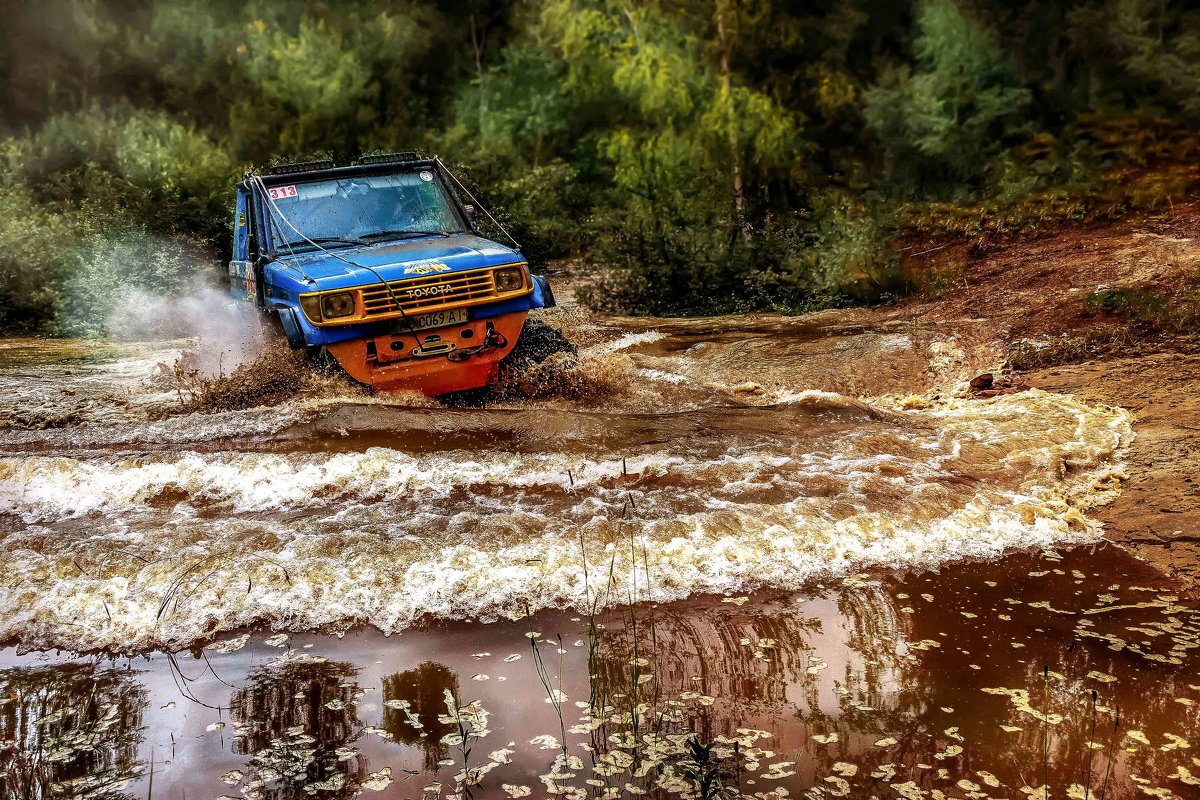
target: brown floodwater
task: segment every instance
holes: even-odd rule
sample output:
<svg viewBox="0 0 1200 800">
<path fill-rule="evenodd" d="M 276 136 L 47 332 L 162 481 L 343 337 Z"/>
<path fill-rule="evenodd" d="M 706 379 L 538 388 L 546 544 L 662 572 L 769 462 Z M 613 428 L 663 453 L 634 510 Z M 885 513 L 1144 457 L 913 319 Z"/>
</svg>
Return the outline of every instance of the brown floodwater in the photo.
<svg viewBox="0 0 1200 800">
<path fill-rule="evenodd" d="M 542 389 L 477 408 L 448 408 L 402 396 L 368 398 L 324 380 L 273 407 L 184 414 L 188 397 L 167 378 L 187 343 L 0 342 L 0 643 L 0 784 L 6 797 L 298 798 L 475 796 L 1072 797 L 1196 796 L 1199 776 L 1195 613 L 1166 580 L 1103 540 L 1088 511 L 1118 491 L 1131 428 L 1127 412 L 1035 390 L 978 400 L 963 390 L 987 354 L 937 331 L 901 326 L 866 330 L 829 317 L 595 322 L 567 311 L 555 317 L 580 345 L 580 356 L 539 372 Z"/>
</svg>

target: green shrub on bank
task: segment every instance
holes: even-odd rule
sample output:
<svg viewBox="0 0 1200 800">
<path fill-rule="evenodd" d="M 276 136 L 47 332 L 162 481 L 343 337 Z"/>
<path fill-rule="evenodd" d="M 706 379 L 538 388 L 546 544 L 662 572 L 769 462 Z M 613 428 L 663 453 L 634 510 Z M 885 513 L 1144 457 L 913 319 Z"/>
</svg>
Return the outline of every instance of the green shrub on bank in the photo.
<svg viewBox="0 0 1200 800">
<path fill-rule="evenodd" d="M 152 310 L 145 308 L 146 303 L 181 295 L 190 290 L 204 269 L 203 250 L 194 243 L 178 239 L 165 240 L 149 234 L 142 227 L 94 235 L 81 242 L 66 260 L 65 276 L 56 300 L 55 333 L 70 336 L 100 336 L 128 327 L 136 328 L 139 320 Z"/>
<path fill-rule="evenodd" d="M 822 198 L 812 216 L 815 222 L 808 234 L 807 246 L 801 253 L 800 268 L 796 273 L 797 280 L 806 280 L 816 293 L 844 297 L 859 302 L 873 302 L 899 291 L 901 287 L 900 257 L 895 244 L 897 225 L 894 213 L 880 203 L 861 203 L 845 197 Z"/>
<path fill-rule="evenodd" d="M 89 225 L 78 216 L 59 213 L 36 201 L 26 188 L 0 184 L 0 330 L 12 333 L 43 333 L 52 331 L 58 309 L 63 280 L 69 275 L 69 261 L 66 255 L 85 234 Z"/>
<path fill-rule="evenodd" d="M 0 182 L 0 331 L 81 335 L 101 335 L 119 289 L 173 292 L 200 269 L 219 279 L 217 253 L 228 247 L 230 194 L 237 167 L 226 151 L 196 131 L 158 114 L 93 110 L 51 118 L 42 128 L 27 137 L 7 140 L 1 153 L 5 170 Z M 179 251 L 180 238 L 206 243 L 207 249 Z"/>
<path fill-rule="evenodd" d="M 881 207 L 835 197 L 821 199 L 813 212 L 787 214 L 758 229 L 744 230 L 727 221 L 707 221 L 705 225 L 642 229 L 632 228 L 604 239 L 604 269 L 598 278 L 579 292 L 581 301 L 603 311 L 659 314 L 736 312 L 757 309 L 796 312 L 851 304 L 876 302 L 901 291 L 900 257 L 895 245 L 896 225 L 892 216 Z"/>
<path fill-rule="evenodd" d="M 75 210 L 91 207 L 102 209 L 104 214 L 117 215 L 164 233 L 188 232 L 219 243 L 228 238 L 230 193 L 240 167 L 226 150 L 196 130 L 160 114 L 129 109 L 102 110 L 94 107 L 84 112 L 54 116 L 32 135 L 15 141 L 11 160 L 16 178 L 30 188 L 37 200 L 57 208 Z"/>
</svg>

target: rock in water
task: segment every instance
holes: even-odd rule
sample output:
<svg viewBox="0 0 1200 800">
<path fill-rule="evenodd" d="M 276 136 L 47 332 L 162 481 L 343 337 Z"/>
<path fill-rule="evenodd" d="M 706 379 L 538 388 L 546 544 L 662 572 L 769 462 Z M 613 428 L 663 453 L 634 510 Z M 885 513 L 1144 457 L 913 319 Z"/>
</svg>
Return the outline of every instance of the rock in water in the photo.
<svg viewBox="0 0 1200 800">
<path fill-rule="evenodd" d="M 980 392 L 989 390 L 993 388 L 994 381 L 994 377 L 992 373 L 983 373 L 970 380 L 969 387 L 972 392 Z"/>
</svg>

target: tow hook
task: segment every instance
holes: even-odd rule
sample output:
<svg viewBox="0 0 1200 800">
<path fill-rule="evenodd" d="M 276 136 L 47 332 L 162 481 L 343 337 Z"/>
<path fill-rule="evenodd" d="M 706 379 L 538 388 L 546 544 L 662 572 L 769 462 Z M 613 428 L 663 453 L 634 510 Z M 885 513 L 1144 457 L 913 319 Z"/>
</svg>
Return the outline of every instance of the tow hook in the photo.
<svg viewBox="0 0 1200 800">
<path fill-rule="evenodd" d="M 418 358 L 446 354 L 455 351 L 456 345 L 452 342 L 435 341 L 431 342 L 420 343 L 417 347 L 412 349 L 412 355 Z"/>
<path fill-rule="evenodd" d="M 454 362 L 464 361 L 473 356 L 508 346 L 507 338 L 502 334 L 496 331 L 491 321 L 486 322 L 484 341 L 475 348 L 461 348 L 447 354 L 447 359 Z"/>
</svg>

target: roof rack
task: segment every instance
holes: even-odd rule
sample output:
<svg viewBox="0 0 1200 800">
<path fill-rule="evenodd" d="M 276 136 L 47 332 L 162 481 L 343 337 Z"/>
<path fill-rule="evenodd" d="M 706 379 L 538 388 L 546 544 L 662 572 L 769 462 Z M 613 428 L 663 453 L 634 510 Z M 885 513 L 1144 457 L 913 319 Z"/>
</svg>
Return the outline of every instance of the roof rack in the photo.
<svg viewBox="0 0 1200 800">
<path fill-rule="evenodd" d="M 402 151 L 390 153 L 365 155 L 360 156 L 355 163 L 359 165 L 367 165 L 410 162 L 421 160 L 422 157 L 419 151 Z"/>
<path fill-rule="evenodd" d="M 316 171 L 333 168 L 334 164 L 333 159 L 324 159 L 322 160 L 316 160 L 300 162 L 295 162 L 272 165 L 262 170 L 262 174 L 269 175 L 281 175 Z"/>
</svg>

